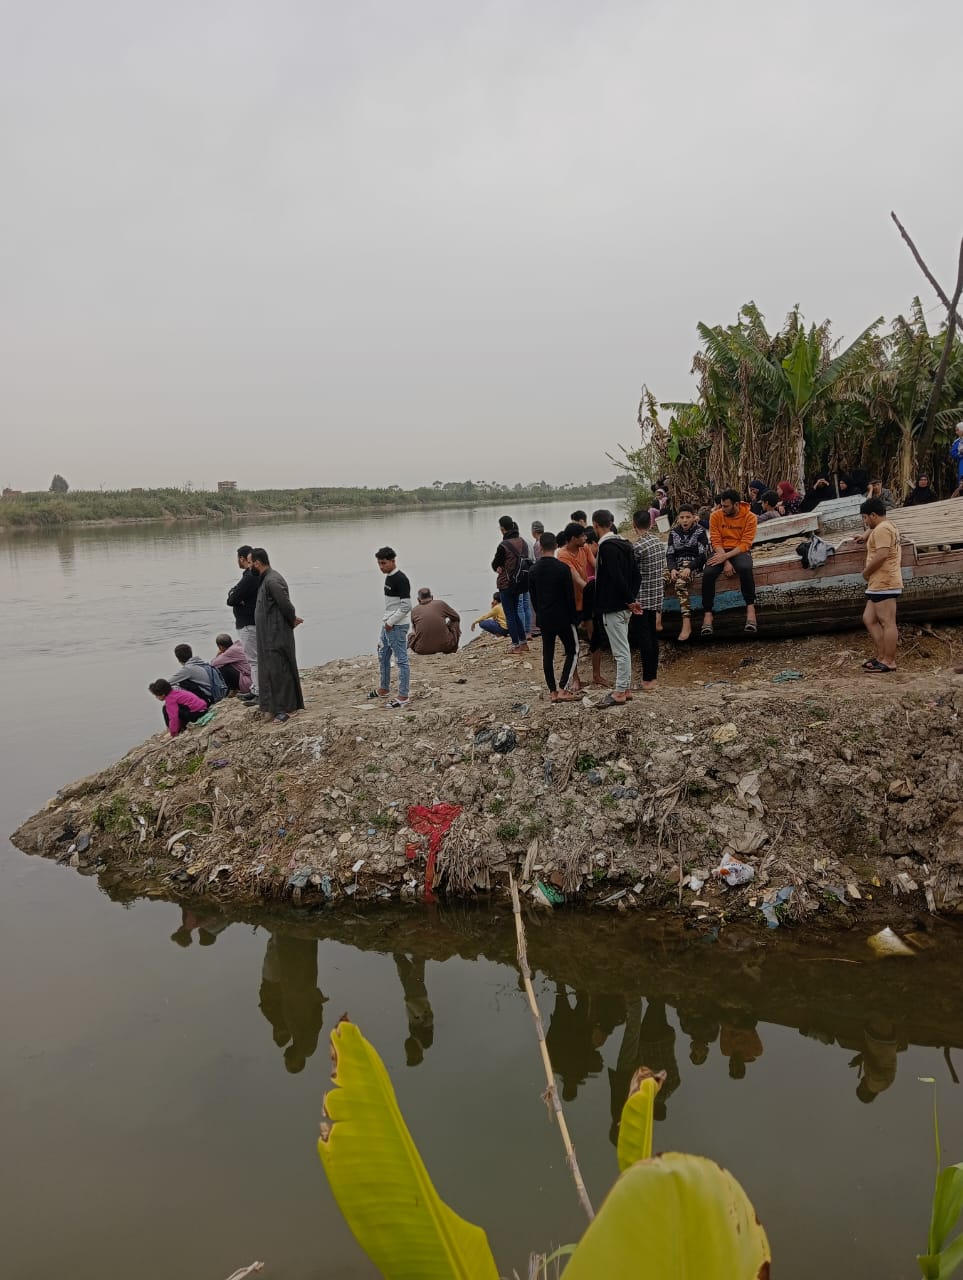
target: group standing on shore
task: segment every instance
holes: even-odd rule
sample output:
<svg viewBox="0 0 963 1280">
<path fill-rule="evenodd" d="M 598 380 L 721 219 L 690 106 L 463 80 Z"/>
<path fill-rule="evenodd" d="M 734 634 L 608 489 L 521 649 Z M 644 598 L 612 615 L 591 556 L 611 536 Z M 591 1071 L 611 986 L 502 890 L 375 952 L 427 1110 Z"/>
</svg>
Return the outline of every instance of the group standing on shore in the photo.
<svg viewBox="0 0 963 1280">
<path fill-rule="evenodd" d="M 818 476 L 803 495 L 786 480 L 772 488 L 760 479 L 750 482 L 745 501 L 736 489 L 723 490 L 709 507 L 682 506 L 672 513 L 665 484 L 652 485 L 652 504 L 633 513 L 634 542 L 620 535 L 611 510 L 575 511 L 557 535 L 532 520 L 530 544 L 513 517 L 504 514 L 498 521 L 499 538 L 491 564 L 497 587 L 489 610 L 470 623 L 490 635 L 509 638 L 511 654 L 528 654 L 531 640 L 541 637 L 544 680 L 551 703 L 572 702 L 583 692 L 577 661 L 582 638 L 591 661 L 591 683 L 606 690 L 599 707 L 620 706 L 632 699 L 632 649 L 641 655 L 640 691 L 654 690 L 658 676 L 664 595 L 669 591 L 677 597 L 681 615 L 680 644 L 692 637 L 692 580 L 701 577 L 702 638 L 712 639 L 718 579 L 737 579 L 745 610 L 745 633 L 758 632 L 752 550 L 759 524 L 812 510 L 835 493 L 828 476 Z M 196 657 L 188 644 L 174 646 L 179 667 L 170 677 L 153 680 L 148 689 L 163 705 L 163 718 L 172 737 L 204 718 L 222 697 L 236 697 L 279 724 L 304 707 L 293 632 L 303 623 L 292 602 L 287 582 L 271 564 L 266 549 L 242 545 L 236 552 L 241 578 L 228 592 L 227 603 L 233 610 L 235 636 L 219 633 L 211 661 Z M 419 588 L 414 608 L 409 577 L 399 568 L 395 549 L 386 545 L 374 553 L 384 580 L 384 606 L 377 650 L 380 684 L 368 695 L 396 711 L 410 705 L 410 651 L 420 655 L 456 653 L 461 637 L 461 615 L 427 587 Z M 871 675 L 895 672 L 898 638 L 896 611 L 902 590 L 900 534 L 887 515 L 896 502 L 879 479 L 854 475 L 836 481 L 836 491 L 866 496 L 859 509 L 864 522 L 866 600 L 863 621 L 876 651 L 862 666 Z M 919 505 L 936 500 L 927 476 L 921 474 L 905 505 Z M 951 451 L 963 494 L 963 423 L 959 423 Z M 614 659 L 614 684 L 602 679 L 601 658 L 606 644 Z M 666 543 L 657 535 L 656 521 L 670 520 Z M 555 672 L 556 647 L 564 651 L 560 679 Z M 393 670 L 397 671 L 397 690 L 392 694 Z"/>
</svg>

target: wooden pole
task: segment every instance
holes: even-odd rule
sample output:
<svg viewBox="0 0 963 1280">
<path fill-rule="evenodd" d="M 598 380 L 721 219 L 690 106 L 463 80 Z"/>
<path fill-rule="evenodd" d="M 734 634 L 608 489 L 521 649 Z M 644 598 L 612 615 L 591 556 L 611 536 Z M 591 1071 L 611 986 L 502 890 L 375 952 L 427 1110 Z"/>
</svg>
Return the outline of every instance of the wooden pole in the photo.
<svg viewBox="0 0 963 1280">
<path fill-rule="evenodd" d="M 544 1096 L 550 1106 L 558 1125 L 569 1168 L 575 1183 L 577 1194 L 590 1222 L 594 1219 L 595 1214 L 582 1177 L 557 1090 L 555 1076 L 547 1046 L 543 1024 L 533 988 L 528 960 L 525 933 L 521 913 L 519 896 L 514 877 L 510 872 L 510 886 L 517 941 L 517 957 L 527 998 L 534 1022 L 547 1082 L 547 1088 Z"/>
<path fill-rule="evenodd" d="M 936 415 L 956 333 L 958 318 L 957 306 L 963 293 L 963 240 L 961 240 L 957 279 L 954 294 L 948 308 L 949 316 L 942 355 L 932 386 L 920 446 L 920 459 L 927 459 L 932 449 Z"/>
</svg>

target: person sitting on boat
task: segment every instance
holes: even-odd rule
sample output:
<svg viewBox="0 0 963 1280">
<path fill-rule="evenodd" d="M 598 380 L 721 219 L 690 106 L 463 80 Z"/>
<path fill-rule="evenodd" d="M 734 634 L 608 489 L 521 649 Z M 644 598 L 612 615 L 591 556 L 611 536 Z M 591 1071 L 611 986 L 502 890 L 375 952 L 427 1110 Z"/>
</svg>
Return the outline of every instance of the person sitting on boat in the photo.
<svg viewBox="0 0 963 1280">
<path fill-rule="evenodd" d="M 154 681 L 147 688 L 163 705 L 162 714 L 171 736 L 178 736 L 187 725 L 200 719 L 209 709 L 208 704 L 204 700 L 185 688 L 171 685 L 169 681 L 161 678 Z"/>
<path fill-rule="evenodd" d="M 221 633 L 214 639 L 219 653 L 211 660 L 211 666 L 219 671 L 228 689 L 228 696 L 250 695 L 252 687 L 252 672 L 249 659 L 241 643 L 225 633 Z"/>
<path fill-rule="evenodd" d="M 673 588 L 678 599 L 682 618 L 682 624 L 678 639 L 683 643 L 691 637 L 690 585 L 692 577 L 703 572 L 710 550 L 707 532 L 698 521 L 691 505 L 681 505 L 676 522 L 669 531 L 666 553 L 665 585 Z M 660 630 L 662 617 L 660 612 L 657 625 Z"/>
<path fill-rule="evenodd" d="M 803 498 L 789 480 L 779 481 L 776 487 L 779 499 L 780 511 L 781 515 L 798 515 Z"/>
<path fill-rule="evenodd" d="M 749 484 L 747 488 L 748 498 L 748 502 L 750 509 L 757 517 L 762 513 L 763 507 L 763 498 L 765 493 L 769 491 L 769 487 L 764 481 L 757 479 L 753 479 Z"/>
<path fill-rule="evenodd" d="M 825 474 L 821 474 L 814 477 L 812 484 L 807 490 L 801 501 L 799 509 L 800 513 L 804 513 L 814 510 L 822 501 L 831 499 L 834 495 L 829 477 Z"/>
<path fill-rule="evenodd" d="M 895 497 L 889 489 L 885 487 L 880 479 L 871 480 L 867 496 L 881 499 L 888 510 L 892 509 L 897 505 Z"/>
<path fill-rule="evenodd" d="M 741 502 L 738 491 L 729 488 L 720 494 L 720 507 L 712 512 L 710 519 L 710 539 L 713 550 L 702 576 L 702 591 L 704 616 L 701 634 L 707 638 L 713 636 L 713 610 L 717 578 L 724 572 L 728 580 L 738 574 L 746 611 L 745 632 L 754 634 L 758 631 L 755 604 L 755 588 L 751 550 L 757 529 L 757 519 L 746 503 Z"/>
<path fill-rule="evenodd" d="M 779 508 L 779 494 L 775 491 L 769 489 L 762 497 L 762 512 L 757 517 L 757 522 L 760 523 L 780 518 L 784 513 Z"/>
<path fill-rule="evenodd" d="M 904 506 L 925 505 L 937 501 L 937 496 L 932 488 L 928 475 L 922 474 L 918 477 L 915 487 L 906 498 Z"/>
</svg>

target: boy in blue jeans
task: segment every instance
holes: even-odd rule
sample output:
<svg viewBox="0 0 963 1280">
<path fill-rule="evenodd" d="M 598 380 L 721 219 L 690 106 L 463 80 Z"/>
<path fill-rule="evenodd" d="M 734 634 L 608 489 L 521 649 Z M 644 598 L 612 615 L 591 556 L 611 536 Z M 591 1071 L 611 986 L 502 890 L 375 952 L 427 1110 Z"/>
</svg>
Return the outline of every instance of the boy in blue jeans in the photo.
<svg viewBox="0 0 963 1280">
<path fill-rule="evenodd" d="M 374 696 L 389 700 L 387 704 L 392 710 L 409 706 L 410 671 L 407 640 L 410 625 L 409 620 L 412 608 L 410 582 L 406 575 L 397 568 L 396 553 L 390 546 L 384 546 L 374 554 L 379 568 L 385 576 L 384 592 L 385 606 L 378 652 L 380 671 L 380 686 Z M 392 655 L 398 666 L 398 698 L 389 699 Z"/>
</svg>

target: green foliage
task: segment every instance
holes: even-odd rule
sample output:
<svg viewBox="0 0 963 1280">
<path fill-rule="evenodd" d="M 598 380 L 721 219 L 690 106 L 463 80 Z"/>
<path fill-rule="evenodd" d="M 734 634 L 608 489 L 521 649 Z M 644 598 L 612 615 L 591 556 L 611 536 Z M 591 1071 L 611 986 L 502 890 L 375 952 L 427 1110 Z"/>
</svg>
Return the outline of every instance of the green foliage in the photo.
<svg viewBox="0 0 963 1280">
<path fill-rule="evenodd" d="M 521 829 L 520 824 L 513 820 L 500 823 L 496 829 L 496 833 L 499 838 L 505 842 L 514 840 L 519 836 Z"/>
<path fill-rule="evenodd" d="M 387 1280 L 494 1280 L 499 1275 L 484 1232 L 458 1216 L 439 1198 L 402 1116 L 388 1074 L 378 1054 L 354 1025 L 343 1020 L 331 1034 L 334 1089 L 325 1095 L 325 1116 L 318 1148 L 333 1194 L 355 1237 Z M 569 1280 L 653 1280 L 693 1275 L 703 1280 L 760 1280 L 769 1274 L 770 1253 L 767 1238 L 744 1191 L 732 1175 L 705 1158 L 674 1153 L 651 1157 L 653 1103 L 661 1078 L 639 1072 L 622 1116 L 619 1159 L 623 1172 L 580 1241 L 538 1261 L 540 1273 L 546 1275 L 548 1262 L 568 1255 L 565 1275 Z"/>
<path fill-rule="evenodd" d="M 946 1239 L 957 1223 L 963 1210 L 963 1162 L 943 1167 L 936 1100 L 934 1095 L 934 1131 L 936 1150 L 937 1173 L 932 1206 L 927 1252 L 917 1258 L 924 1280 L 947 1280 L 963 1263 L 963 1230 L 949 1244 Z"/>
<path fill-rule="evenodd" d="M 106 833 L 117 836 L 129 834 L 134 830 L 135 824 L 129 799 L 124 793 L 116 793 L 107 800 L 98 805 L 93 812 L 92 817 L 93 822 Z"/>
<path fill-rule="evenodd" d="M 66 494 L 69 489 L 69 485 L 63 476 L 58 473 L 54 475 L 49 488 L 49 492 L 59 494 Z"/>
<path fill-rule="evenodd" d="M 210 829 L 213 819 L 213 813 L 210 805 L 198 802 L 190 804 L 185 808 L 183 816 L 186 823 L 196 830 Z"/>
<path fill-rule="evenodd" d="M 830 322 L 806 326 L 797 306 L 791 310 L 780 331 L 770 333 L 758 308 L 751 301 L 741 309 L 734 325 L 697 326 L 702 344 L 693 361 L 698 396 L 692 403 L 660 403 L 645 386 L 639 408 L 640 448 L 623 451 L 622 469 L 631 477 L 641 498 L 653 479 L 666 475 L 674 502 L 704 502 L 710 493 L 728 485 L 744 489 L 750 478 L 803 482 L 818 470 L 871 469 L 901 497 L 905 495 L 918 469 L 927 469 L 946 492 L 955 485 L 947 455 L 954 423 L 963 416 L 963 338 L 956 336 L 936 411 L 934 439 L 926 437 L 925 425 L 933 381 L 943 350 L 946 330 L 930 335 L 919 299 L 914 299 L 909 318 L 898 316 L 886 332 L 880 317 L 840 353 L 832 340 Z"/>
<path fill-rule="evenodd" d="M 449 482 L 407 490 L 394 486 L 379 488 L 314 487 L 297 489 L 208 492 L 168 488 L 103 491 L 67 491 L 66 481 L 62 490 L 26 493 L 2 499 L 0 522 L 4 527 L 54 527 L 78 522 L 112 520 L 169 520 L 218 519 L 265 514 L 333 515 L 348 511 L 388 508 L 394 509 L 452 505 L 472 505 L 506 499 L 516 502 L 541 502 L 574 496 L 603 499 L 626 493 L 627 482 L 621 475 L 606 483 L 552 486 L 543 481 L 511 487 L 497 482 Z"/>
</svg>

